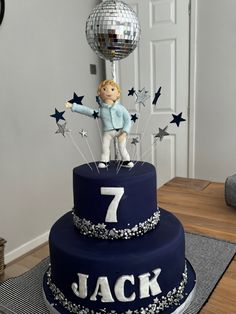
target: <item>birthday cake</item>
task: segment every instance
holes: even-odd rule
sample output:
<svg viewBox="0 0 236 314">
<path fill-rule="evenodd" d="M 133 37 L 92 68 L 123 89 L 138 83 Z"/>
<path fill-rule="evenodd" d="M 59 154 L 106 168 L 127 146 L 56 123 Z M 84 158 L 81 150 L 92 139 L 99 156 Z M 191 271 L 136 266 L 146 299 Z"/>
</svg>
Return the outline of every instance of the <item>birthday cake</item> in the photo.
<svg viewBox="0 0 236 314">
<path fill-rule="evenodd" d="M 56 119 L 58 129 L 55 133 L 68 136 L 86 163 L 73 169 L 73 186 L 74 204 L 73 209 L 60 218 L 52 227 L 49 235 L 50 265 L 44 276 L 43 285 L 44 298 L 50 313 L 59 314 L 75 313 L 80 314 L 126 314 L 183 313 L 193 299 L 196 277 L 193 268 L 185 257 L 185 240 L 183 227 L 178 219 L 171 213 L 158 207 L 156 185 L 156 168 L 148 162 L 135 161 L 135 154 L 131 157 L 126 146 L 132 125 L 141 116 L 140 111 L 131 115 L 120 100 L 121 96 L 120 88 L 115 79 L 115 62 L 128 56 L 137 46 L 140 36 L 140 26 L 135 11 L 120 0 L 107 0 L 100 3 L 91 13 L 86 24 L 86 35 L 89 44 L 99 57 L 111 61 L 113 79 L 102 81 L 98 87 L 96 101 L 98 105 L 96 109 L 86 106 L 82 102 L 84 96 L 77 96 L 65 103 L 65 107 L 72 111 L 101 121 L 103 132 L 99 129 L 102 145 L 100 160 L 96 161 L 88 140 L 88 133 L 83 129 L 78 133 L 85 140 L 94 162 L 89 162 L 67 127 L 67 123 L 63 115 L 65 111 L 56 111 L 50 116 Z M 127 96 L 136 96 L 135 105 L 145 106 L 145 101 L 150 97 L 145 88 L 136 91 L 132 88 Z M 167 126 L 155 135 L 153 145 L 168 135 Z M 171 123 L 178 125 L 186 120 L 180 115 L 173 115 Z M 111 141 L 115 142 L 115 161 L 111 161 Z M 161 94 L 160 86 L 151 105 L 155 106 Z M 130 141 L 135 147 L 141 139 L 137 136 Z"/>
<path fill-rule="evenodd" d="M 185 257 L 185 244 L 183 227 L 176 217 L 163 209 L 157 207 L 156 182 L 156 174 L 155 167 L 148 163 L 137 162 L 134 169 L 129 170 L 122 168 L 117 175 L 117 162 L 111 162 L 108 169 L 101 169 L 99 174 L 96 170 L 95 164 L 91 163 L 93 171 L 85 164 L 74 169 L 73 174 L 74 206 L 73 211 L 67 213 L 56 222 L 51 229 L 49 238 L 50 256 L 50 266 L 44 277 L 44 283 L 43 287 L 46 303 L 51 313 L 82 313 L 86 314 L 115 313 L 129 314 L 136 313 L 181 313 L 190 303 L 194 294 L 195 280 L 195 272 Z"/>
</svg>

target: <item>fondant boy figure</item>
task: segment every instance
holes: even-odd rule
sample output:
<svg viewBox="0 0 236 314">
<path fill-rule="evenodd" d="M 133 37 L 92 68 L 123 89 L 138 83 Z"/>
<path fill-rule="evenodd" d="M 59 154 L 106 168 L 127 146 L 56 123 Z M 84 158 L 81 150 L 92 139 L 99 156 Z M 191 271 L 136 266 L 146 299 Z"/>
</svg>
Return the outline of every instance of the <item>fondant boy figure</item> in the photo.
<svg viewBox="0 0 236 314">
<path fill-rule="evenodd" d="M 106 80 L 101 82 L 98 88 L 98 95 L 100 98 L 100 107 L 97 112 L 90 108 L 83 105 L 79 105 L 75 103 L 72 104 L 68 102 L 65 105 L 66 108 L 70 108 L 73 112 L 77 112 L 94 118 L 94 114 L 101 118 L 103 126 L 103 130 L 102 151 L 101 160 L 98 166 L 100 168 L 104 168 L 108 167 L 109 163 L 110 155 L 110 143 L 113 138 L 118 137 L 118 146 L 122 159 L 122 166 L 124 167 L 131 168 L 135 165 L 130 161 L 130 157 L 127 151 L 126 147 L 127 135 L 129 134 L 131 127 L 131 118 L 129 113 L 125 107 L 121 104 L 119 100 L 120 96 L 120 88 L 118 84 L 111 80 Z"/>
</svg>

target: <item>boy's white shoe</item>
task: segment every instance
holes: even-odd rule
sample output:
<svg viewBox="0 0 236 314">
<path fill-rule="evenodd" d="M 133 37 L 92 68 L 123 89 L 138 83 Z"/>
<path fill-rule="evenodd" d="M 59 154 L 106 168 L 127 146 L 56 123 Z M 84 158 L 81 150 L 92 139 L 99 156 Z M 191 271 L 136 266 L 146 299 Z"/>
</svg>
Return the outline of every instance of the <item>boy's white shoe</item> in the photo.
<svg viewBox="0 0 236 314">
<path fill-rule="evenodd" d="M 99 162 L 98 167 L 99 168 L 103 169 L 101 168 L 107 168 L 109 164 L 108 162 Z"/>
<path fill-rule="evenodd" d="M 122 163 L 122 167 L 131 168 L 135 167 L 134 166 L 134 163 L 131 161 L 123 161 Z"/>
</svg>

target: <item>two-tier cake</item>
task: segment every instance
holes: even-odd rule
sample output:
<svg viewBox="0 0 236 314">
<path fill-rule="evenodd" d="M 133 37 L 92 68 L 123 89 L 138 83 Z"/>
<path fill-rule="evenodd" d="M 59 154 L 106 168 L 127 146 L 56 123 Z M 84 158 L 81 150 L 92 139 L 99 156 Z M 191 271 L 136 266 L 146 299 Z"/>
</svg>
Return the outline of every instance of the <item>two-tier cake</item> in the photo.
<svg viewBox="0 0 236 314">
<path fill-rule="evenodd" d="M 50 256 L 50 266 L 44 277 L 44 290 L 45 300 L 51 313 L 68 313 L 93 314 L 108 313 L 112 314 L 153 313 L 182 313 L 190 303 L 194 294 L 196 277 L 193 269 L 185 257 L 185 243 L 183 226 L 175 216 L 157 206 L 156 177 L 156 171 L 154 166 L 148 163 L 138 162 L 132 170 L 123 168 L 118 172 L 116 162 L 111 162 L 109 167 L 96 172 L 95 164 L 91 163 L 92 171 L 87 164 L 75 168 L 73 174 L 74 208 L 58 220 L 52 227 L 49 238 Z"/>
</svg>

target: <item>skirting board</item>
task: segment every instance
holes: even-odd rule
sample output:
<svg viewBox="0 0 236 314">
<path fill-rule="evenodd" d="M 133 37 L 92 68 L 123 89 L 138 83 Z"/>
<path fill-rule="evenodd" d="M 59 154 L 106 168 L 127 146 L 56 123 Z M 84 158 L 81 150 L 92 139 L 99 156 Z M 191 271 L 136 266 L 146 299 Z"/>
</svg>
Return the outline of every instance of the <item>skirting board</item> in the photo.
<svg viewBox="0 0 236 314">
<path fill-rule="evenodd" d="M 5 264 L 7 264 L 20 257 L 34 249 L 48 241 L 49 231 L 47 231 L 47 232 L 39 236 L 24 244 L 10 252 L 5 255 Z"/>
</svg>

